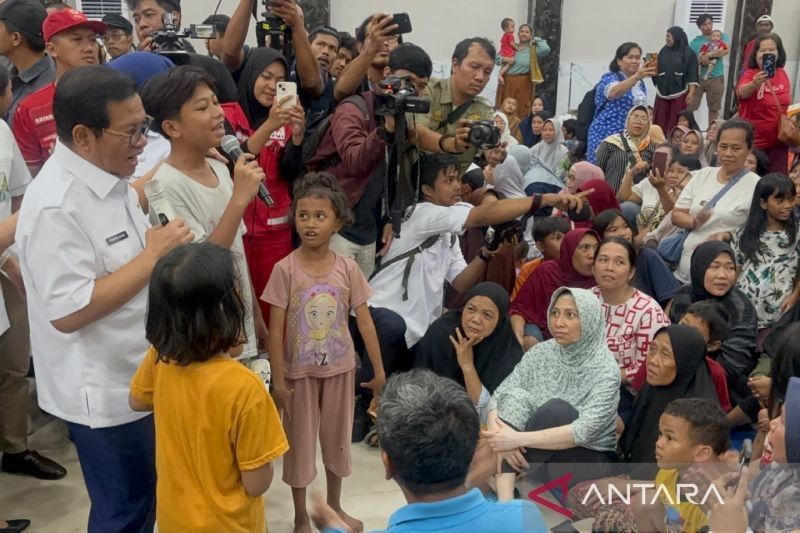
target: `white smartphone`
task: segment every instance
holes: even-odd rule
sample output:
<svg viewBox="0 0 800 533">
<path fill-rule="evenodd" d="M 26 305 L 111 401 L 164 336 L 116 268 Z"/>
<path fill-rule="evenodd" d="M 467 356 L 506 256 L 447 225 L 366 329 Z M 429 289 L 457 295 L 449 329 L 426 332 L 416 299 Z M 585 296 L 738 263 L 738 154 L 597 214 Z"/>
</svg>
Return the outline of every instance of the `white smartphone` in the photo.
<svg viewBox="0 0 800 533">
<path fill-rule="evenodd" d="M 298 103 L 297 92 L 297 84 L 294 82 L 285 82 L 278 82 L 277 87 L 276 101 L 281 102 L 285 97 L 290 96 L 294 97 L 281 104 L 282 109 L 288 109 L 294 107 Z"/>
</svg>

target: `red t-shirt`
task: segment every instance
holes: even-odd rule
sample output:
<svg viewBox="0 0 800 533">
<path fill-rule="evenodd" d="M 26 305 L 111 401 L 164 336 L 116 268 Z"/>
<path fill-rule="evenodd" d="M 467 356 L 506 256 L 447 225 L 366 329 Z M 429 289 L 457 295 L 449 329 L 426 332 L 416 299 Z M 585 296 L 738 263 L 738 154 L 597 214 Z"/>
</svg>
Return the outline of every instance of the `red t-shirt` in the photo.
<svg viewBox="0 0 800 533">
<path fill-rule="evenodd" d="M 514 47 L 515 42 L 514 33 L 505 31 L 501 39 L 501 43 L 500 56 L 508 58 L 514 57 L 516 53 L 516 49 Z"/>
<path fill-rule="evenodd" d="M 42 166 L 52 153 L 54 148 L 57 136 L 53 110 L 55 83 L 51 83 L 31 94 L 20 103 L 17 109 L 13 123 L 12 130 L 15 138 L 27 165 L 31 167 Z"/>
<path fill-rule="evenodd" d="M 778 145 L 779 115 L 785 113 L 791 102 L 791 83 L 784 69 L 777 67 L 775 77 L 763 84 L 753 92 L 749 98 L 739 98 L 739 116 L 752 124 L 755 131 L 755 145 L 762 150 L 768 150 Z M 759 69 L 748 69 L 742 76 L 738 85 L 739 90 L 744 85 L 750 83 L 760 71 Z M 771 91 L 770 86 L 777 97 L 777 102 Z M 778 106 L 780 102 L 780 111 Z"/>
</svg>

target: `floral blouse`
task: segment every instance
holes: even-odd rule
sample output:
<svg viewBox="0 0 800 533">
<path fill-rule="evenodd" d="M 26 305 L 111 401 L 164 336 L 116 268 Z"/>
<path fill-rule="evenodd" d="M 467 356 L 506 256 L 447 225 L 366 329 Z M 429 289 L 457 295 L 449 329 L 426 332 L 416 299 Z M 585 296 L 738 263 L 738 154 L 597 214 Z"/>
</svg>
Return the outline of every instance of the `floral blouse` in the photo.
<svg viewBox="0 0 800 533">
<path fill-rule="evenodd" d="M 800 230 L 794 243 L 790 245 L 786 231 L 763 231 L 760 238 L 761 246 L 756 255 L 757 261 L 747 260 L 741 250 L 740 242 L 744 225 L 735 232 L 731 245 L 736 253 L 736 261 L 741 270 L 737 285 L 756 307 L 759 329 L 771 326 L 781 317 L 780 306 L 794 290 L 800 252 Z"/>
</svg>

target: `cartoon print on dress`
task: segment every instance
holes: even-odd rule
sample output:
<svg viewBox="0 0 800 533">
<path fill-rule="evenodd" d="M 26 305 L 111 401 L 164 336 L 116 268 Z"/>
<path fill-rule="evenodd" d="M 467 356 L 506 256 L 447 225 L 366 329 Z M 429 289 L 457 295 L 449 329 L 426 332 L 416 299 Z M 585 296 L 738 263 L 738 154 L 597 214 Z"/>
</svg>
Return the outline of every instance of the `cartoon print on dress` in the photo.
<svg viewBox="0 0 800 533">
<path fill-rule="evenodd" d="M 347 355 L 344 329 L 347 325 L 347 316 L 344 310 L 339 309 L 341 293 L 342 289 L 323 284 L 317 284 L 303 291 L 300 298 L 300 322 L 297 354 L 300 365 L 313 364 L 317 366 L 327 366 L 334 363 L 338 358 Z"/>
</svg>

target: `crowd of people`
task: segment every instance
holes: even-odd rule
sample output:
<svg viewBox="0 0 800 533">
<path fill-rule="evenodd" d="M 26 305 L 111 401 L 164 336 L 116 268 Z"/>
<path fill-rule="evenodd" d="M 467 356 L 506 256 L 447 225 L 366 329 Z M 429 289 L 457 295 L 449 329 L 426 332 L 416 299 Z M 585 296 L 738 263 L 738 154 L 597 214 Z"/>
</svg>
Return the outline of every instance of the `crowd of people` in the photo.
<svg viewBox="0 0 800 533">
<path fill-rule="evenodd" d="M 572 467 L 569 484 L 552 495 L 599 531 L 793 530 L 800 524 L 800 283 L 800 162 L 787 113 L 792 100 L 784 47 L 768 14 L 758 19 L 757 37 L 747 46 L 737 87 L 738 117 L 720 120 L 729 37 L 715 30 L 712 15 L 697 16 L 698 38 L 674 26 L 656 59 L 632 41 L 619 45 L 607 71 L 573 114 L 554 118 L 549 95 L 535 94 L 550 45 L 528 26 L 503 18 L 499 51 L 488 38 L 471 37 L 454 44 L 449 78 L 432 78 L 433 62 L 389 14 L 368 15 L 352 35 L 329 26 L 309 27 L 296 0 L 271 0 L 270 10 L 286 27 L 274 46 L 248 47 L 253 0 L 241 0 L 231 15 L 215 13 L 203 22 L 216 28 L 204 56 L 177 38 L 165 45 L 165 20 L 181 26 L 180 0 L 127 0 L 133 21 L 114 14 L 95 21 L 60 1 L 5 0 L 0 6 L 0 108 L 0 272 L 0 446 L 2 471 L 56 481 L 68 474 L 62 465 L 28 448 L 28 374 L 35 377 L 39 407 L 66 424 L 91 502 L 88 531 L 221 531 L 265 531 L 264 495 L 273 481 L 273 462 L 282 457 L 282 481 L 292 488 L 295 531 L 363 531 L 363 524 L 342 509 L 342 484 L 351 473 L 351 443 L 379 446 L 386 476 L 399 484 L 409 504 L 386 519 L 396 531 L 545 531 L 538 507 L 514 494 L 522 473 L 546 483 Z M 721 498 L 700 503 L 670 497 L 624 506 L 591 499 L 598 486 L 624 487 L 645 479 L 673 495 L 686 482 L 712 487 Z M 318 442 L 328 488 L 325 501 L 309 501 L 307 490 L 315 476 Z M 480 95 L 496 70 L 501 76 L 495 106 Z M 692 114 L 706 95 L 710 126 L 703 133 Z M 23 531 L 30 520 L 0 517 L 0 531 Z M 748 467 L 735 469 L 743 439 L 754 441 Z"/>
</svg>

